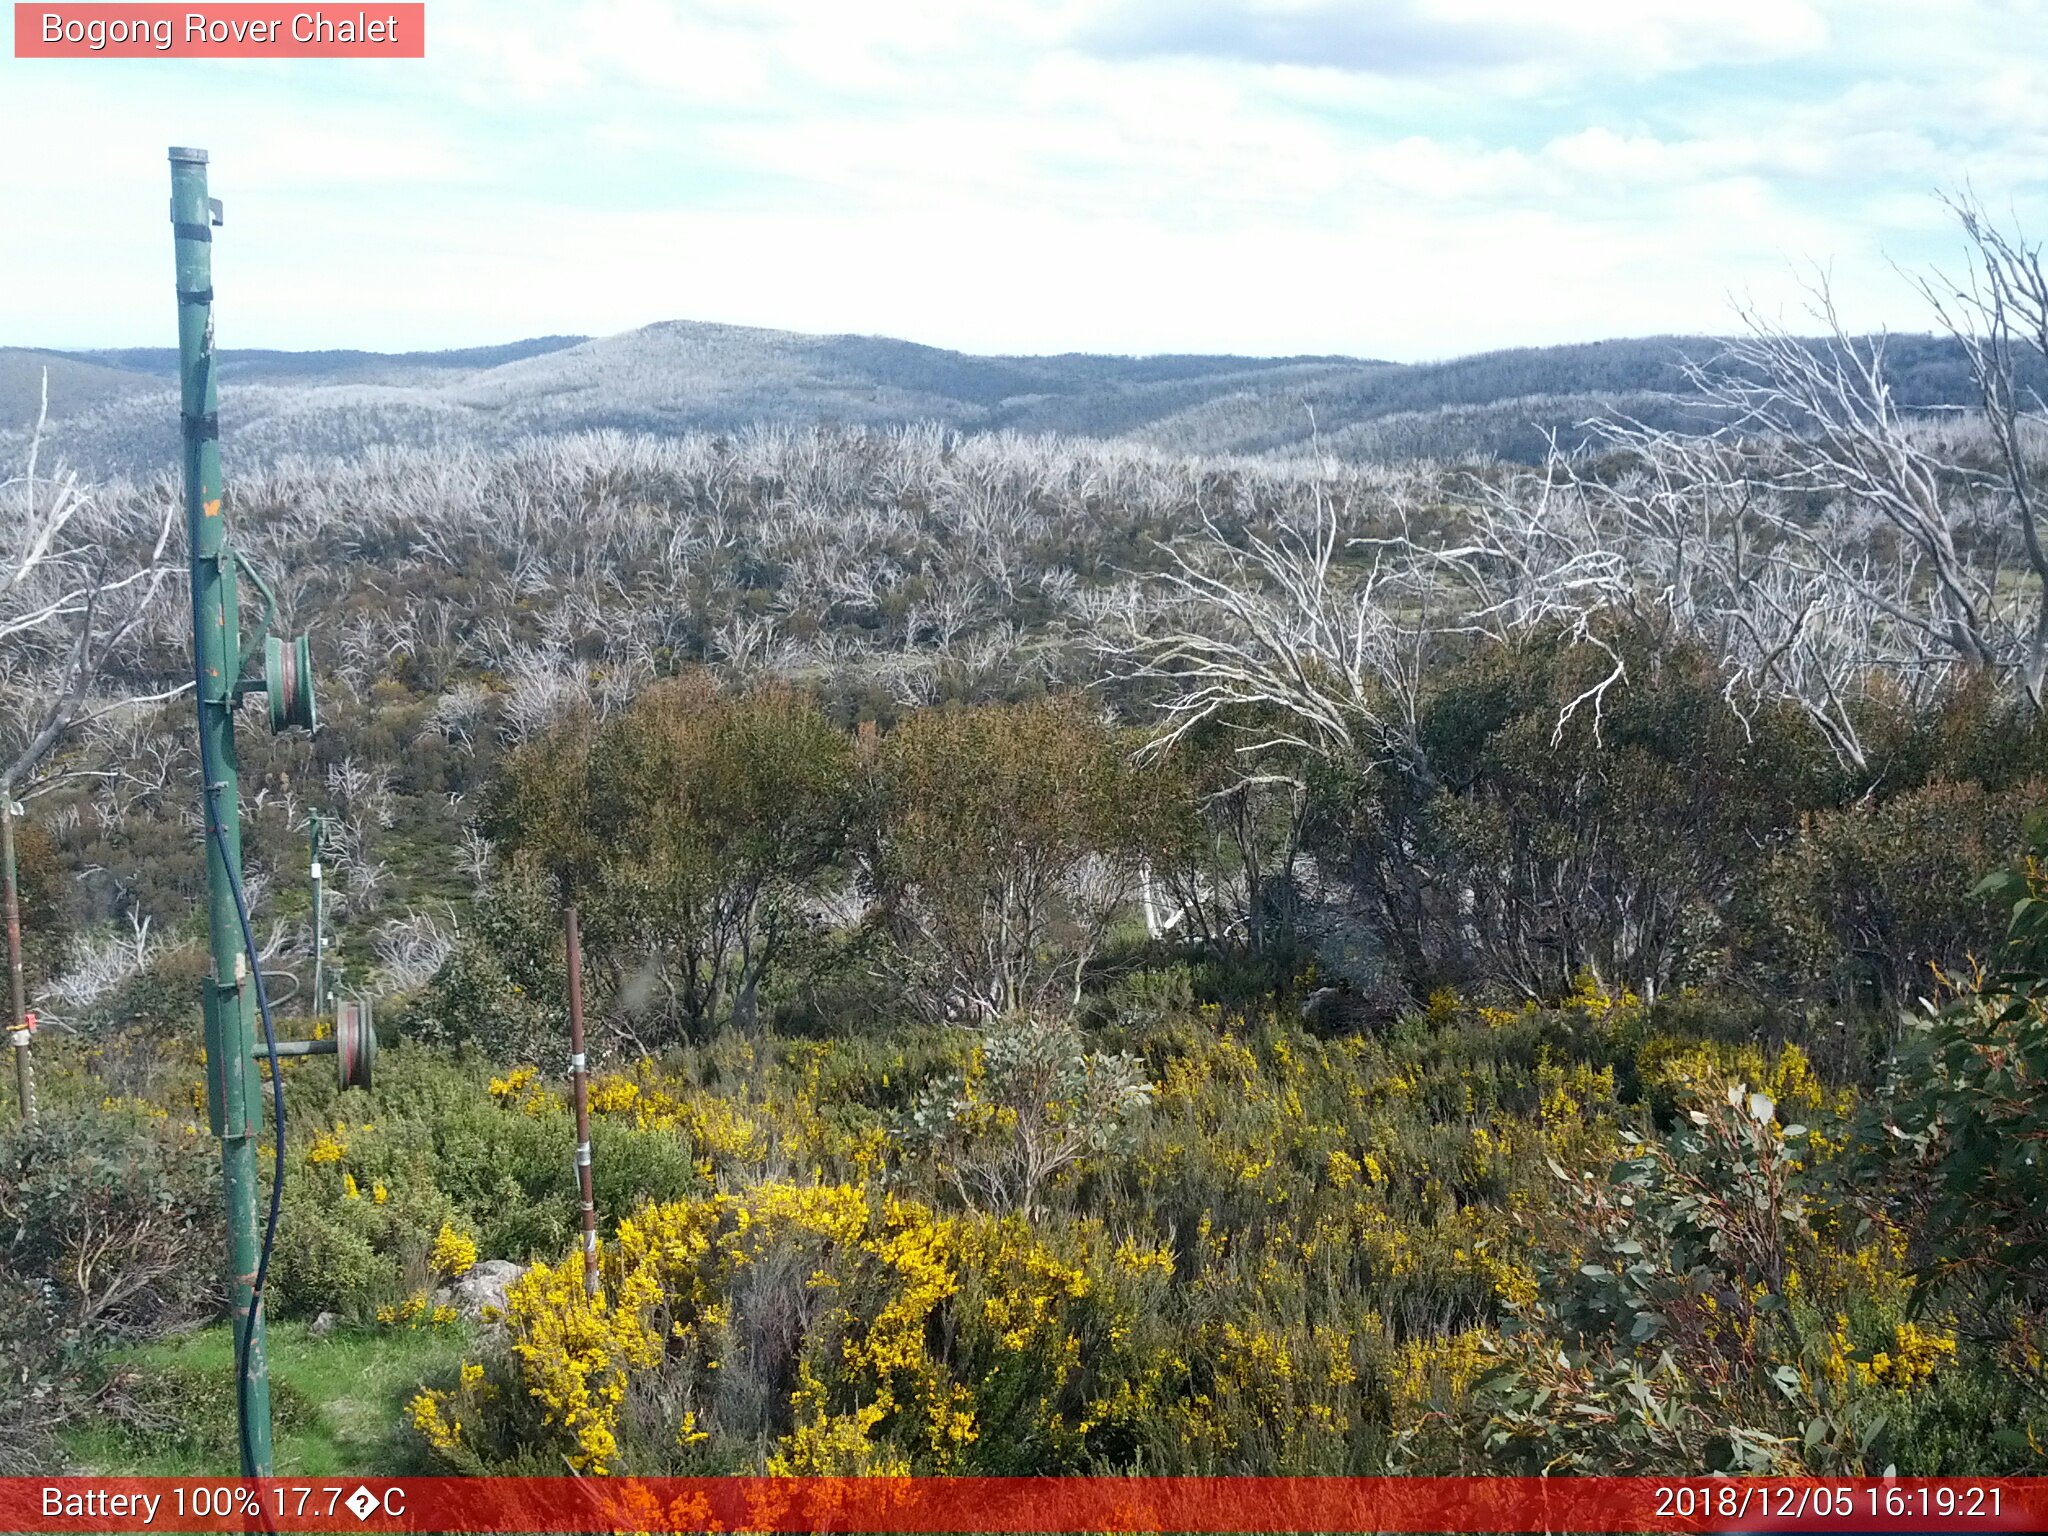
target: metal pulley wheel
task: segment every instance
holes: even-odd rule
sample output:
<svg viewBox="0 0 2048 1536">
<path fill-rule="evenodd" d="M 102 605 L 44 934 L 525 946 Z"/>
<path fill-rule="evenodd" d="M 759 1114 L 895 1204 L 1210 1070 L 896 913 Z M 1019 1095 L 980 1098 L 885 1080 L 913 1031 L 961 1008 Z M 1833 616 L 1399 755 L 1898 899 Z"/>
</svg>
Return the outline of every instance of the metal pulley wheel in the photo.
<svg viewBox="0 0 2048 1536">
<path fill-rule="evenodd" d="M 309 639 L 303 634 L 288 642 L 272 636 L 265 639 L 265 679 L 271 729 L 276 733 L 295 726 L 313 730 L 317 723 Z"/>
<path fill-rule="evenodd" d="M 377 1045 L 370 1004 L 367 1000 L 346 1000 L 337 1005 L 335 1048 L 339 1086 L 344 1090 L 351 1088 L 369 1089 L 372 1085 L 372 1071 Z"/>
</svg>

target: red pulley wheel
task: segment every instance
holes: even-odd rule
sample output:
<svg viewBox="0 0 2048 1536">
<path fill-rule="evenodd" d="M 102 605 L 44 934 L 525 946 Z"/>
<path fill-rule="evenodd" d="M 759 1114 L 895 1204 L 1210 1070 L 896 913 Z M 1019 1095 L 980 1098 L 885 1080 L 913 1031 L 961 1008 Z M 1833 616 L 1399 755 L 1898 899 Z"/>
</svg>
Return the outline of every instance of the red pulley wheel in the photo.
<svg viewBox="0 0 2048 1536">
<path fill-rule="evenodd" d="M 377 1043 L 369 1002 L 353 999 L 338 1004 L 336 1030 L 336 1056 L 339 1085 L 342 1089 L 357 1088 L 369 1089 L 372 1085 L 372 1070 Z"/>
</svg>

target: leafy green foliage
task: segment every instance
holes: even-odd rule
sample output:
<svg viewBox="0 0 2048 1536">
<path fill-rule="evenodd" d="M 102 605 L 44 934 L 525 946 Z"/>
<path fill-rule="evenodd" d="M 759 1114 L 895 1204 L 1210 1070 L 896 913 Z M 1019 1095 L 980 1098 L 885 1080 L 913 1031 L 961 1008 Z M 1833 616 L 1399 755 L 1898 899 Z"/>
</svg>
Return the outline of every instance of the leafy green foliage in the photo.
<svg viewBox="0 0 2048 1536">
<path fill-rule="evenodd" d="M 2039 779 L 2001 790 L 1941 779 L 1885 799 L 1817 812 L 1771 862 L 1760 885 L 1763 923 L 1755 945 L 1759 957 L 1788 982 L 1870 1007 L 1937 991 L 1939 975 L 1964 971 L 1973 953 L 1986 953 L 1997 944 L 1999 927 L 1993 892 L 1977 885 L 1983 871 L 2007 858 L 2019 844 L 2025 812 L 2048 797 L 2048 784 Z"/>
<path fill-rule="evenodd" d="M 33 820 L 18 820 L 14 830 L 17 887 L 25 980 L 31 992 L 62 974 L 66 952 L 75 929 L 75 915 L 72 909 L 72 889 L 58 845 L 47 830 Z"/>
<path fill-rule="evenodd" d="M 1126 901 L 1140 866 L 1165 840 L 1182 808 L 1129 759 L 1136 743 L 1090 718 L 1071 700 L 920 712 L 883 738 L 873 753 L 874 816 L 865 853 L 883 924 L 909 967 L 914 993 L 932 1013 L 994 1016 L 1073 1006 L 1081 996 L 1084 967 Z"/>
<path fill-rule="evenodd" d="M 1728 707 L 1712 660 L 1686 648 L 1659 649 L 1626 632 L 1609 640 L 1628 668 L 1629 683 L 1595 706 L 1569 707 L 1615 663 L 1607 656 L 1550 636 L 1486 650 L 1442 668 L 1433 681 L 1418 722 L 1421 767 L 1381 767 L 1330 787 L 1353 797 L 1317 808 L 1315 851 L 1351 872 L 1393 954 L 1416 981 L 1482 979 L 1531 996 L 1557 995 L 1585 970 L 1620 983 L 1665 987 L 1715 980 L 1727 971 L 1730 917 L 1763 852 L 1789 839 L 1802 809 L 1826 802 L 1831 774 L 1814 742 L 1790 719 L 1770 711 L 1746 725 Z"/>
<path fill-rule="evenodd" d="M 1872 1169 L 1895 1182 L 1903 1205 L 1924 1197 L 1929 1279 L 1975 1293 L 1987 1307 L 2016 1296 L 2038 1307 L 2048 1276 L 2048 1038 L 2048 814 L 2029 818 L 2027 857 L 1981 883 L 1977 893 L 2009 910 L 2007 941 L 1994 972 L 1965 987 L 1936 1016 L 1913 1019 L 1869 1133 Z"/>
<path fill-rule="evenodd" d="M 476 899 L 468 925 L 421 1002 L 414 1030 L 426 1039 L 474 1044 L 489 1060 L 537 1060 L 566 1050 L 566 974 L 565 941 L 554 888 L 532 861 L 516 860 L 500 871 Z"/>
<path fill-rule="evenodd" d="M 1084 1157 L 1106 1153 L 1128 1140 L 1127 1120 L 1150 1103 L 1153 1090 L 1133 1056 L 1086 1050 L 1080 1030 L 1064 1015 L 999 1019 L 982 1029 L 969 1063 L 960 1073 L 930 1085 L 911 1109 L 910 1128 L 961 1202 L 975 1209 L 1040 1216 L 1050 1181 Z"/>
<path fill-rule="evenodd" d="M 652 687 L 624 715 L 596 729 L 580 718 L 514 753 L 494 794 L 490 825 L 513 860 L 551 877 L 582 909 L 587 954 L 604 998 L 622 1015 L 647 1023 L 649 1041 L 705 1037 L 719 1022 L 754 1020 L 763 984 L 809 922 L 802 906 L 842 855 L 851 819 L 852 745 L 808 700 L 781 686 L 727 696 L 698 676 Z"/>
<path fill-rule="evenodd" d="M 98 1354 L 111 1344 L 159 1336 L 209 1315 L 219 1300 L 220 1257 L 225 1250 L 213 1143 L 140 1103 L 73 1108 L 60 1102 L 45 1105 L 35 1121 L 0 1126 L 0 1357 L 8 1362 L 0 1400 L 0 1431 L 21 1468 L 54 1464 L 56 1430 L 106 1400 L 115 1387 L 98 1368 Z"/>
<path fill-rule="evenodd" d="M 1839 1258 L 1819 1227 L 1838 1218 L 1817 1200 L 1809 1126 L 1779 1123 L 1777 1103 L 1747 1082 L 1710 1078 L 1700 1082 L 1679 1125 L 1668 1138 L 1625 1137 L 1637 1152 L 1602 1175 L 1552 1168 L 1564 1187 L 1554 1208 L 1534 1217 L 1536 1294 L 1503 1324 L 1497 1362 L 1474 1394 L 1481 1413 L 1465 1424 L 1472 1454 L 1485 1463 L 1524 1473 L 1723 1473 L 1765 1475 L 1793 1468 L 1868 1473 L 1886 1423 L 1882 1403 L 1862 1401 L 1850 1388 L 1855 1363 L 1809 1301 Z"/>
<path fill-rule="evenodd" d="M 144 1105 L 129 1103 L 39 1114 L 35 1120 L 0 1129 L 0 1237 L 7 1273 L 49 1289 L 62 1324 L 85 1337 L 141 1338 L 163 1333 L 204 1314 L 217 1294 L 216 1259 L 224 1249 L 212 1141 Z"/>
</svg>

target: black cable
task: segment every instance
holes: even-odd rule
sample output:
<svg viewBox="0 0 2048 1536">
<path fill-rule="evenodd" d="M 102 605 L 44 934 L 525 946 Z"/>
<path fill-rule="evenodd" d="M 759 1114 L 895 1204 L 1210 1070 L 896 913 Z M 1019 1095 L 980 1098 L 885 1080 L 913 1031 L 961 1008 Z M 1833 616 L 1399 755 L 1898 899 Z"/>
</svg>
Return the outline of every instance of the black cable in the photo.
<svg viewBox="0 0 2048 1536">
<path fill-rule="evenodd" d="M 200 741 L 209 827 L 227 873 L 255 991 L 271 1072 L 273 1096 L 274 1172 L 267 1219 L 251 1290 L 248 1320 L 238 1340 L 236 1353 L 238 1426 L 243 1476 L 255 1477 L 255 1459 L 249 1435 L 249 1388 L 251 1344 L 260 1321 L 269 1264 L 280 1218 L 286 1132 L 284 1100 L 274 1026 L 237 860 L 232 859 L 220 818 L 217 796 L 226 785 L 214 780 L 203 726 Z M 272 1527 L 259 1497 L 258 1503 L 266 1531 Z M 230 1064 L 222 1062 L 223 1084 Z"/>
</svg>

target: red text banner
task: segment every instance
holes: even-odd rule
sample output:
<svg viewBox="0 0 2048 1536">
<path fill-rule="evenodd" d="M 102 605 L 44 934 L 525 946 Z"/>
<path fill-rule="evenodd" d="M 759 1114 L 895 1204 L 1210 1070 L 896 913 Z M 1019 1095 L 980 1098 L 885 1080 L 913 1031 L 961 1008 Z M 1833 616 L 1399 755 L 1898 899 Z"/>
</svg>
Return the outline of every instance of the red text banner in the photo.
<svg viewBox="0 0 2048 1536">
<path fill-rule="evenodd" d="M 16 58 L 424 58 L 426 5 L 419 3 L 320 6 L 264 3 L 131 4 L 95 3 L 14 4 L 14 50 Z"/>
<path fill-rule="evenodd" d="M 1072 1532 L 2000 1532 L 2048 1530 L 2048 1479 L 1384 1478 L 782 1478 L 632 1479 L 286 1478 L 256 1480 L 0 1478 L 0 1530 L 19 1532 L 650 1532 L 1039 1533 Z"/>
</svg>

